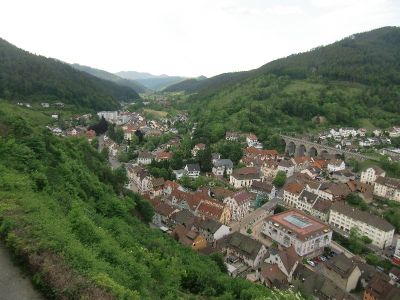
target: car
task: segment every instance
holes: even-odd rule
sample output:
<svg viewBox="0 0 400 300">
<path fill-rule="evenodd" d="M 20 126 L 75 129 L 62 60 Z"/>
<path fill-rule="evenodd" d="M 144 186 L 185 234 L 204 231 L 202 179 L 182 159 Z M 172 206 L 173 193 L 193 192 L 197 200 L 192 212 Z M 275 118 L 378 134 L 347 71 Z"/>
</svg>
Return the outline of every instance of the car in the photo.
<svg viewBox="0 0 400 300">
<path fill-rule="evenodd" d="M 320 256 L 319 258 L 322 262 L 326 262 L 327 260 L 328 259 L 324 256 Z"/>
<path fill-rule="evenodd" d="M 316 265 L 315 262 L 312 261 L 312 260 L 308 260 L 306 261 L 307 263 L 308 264 L 313 267 L 317 266 Z"/>
</svg>

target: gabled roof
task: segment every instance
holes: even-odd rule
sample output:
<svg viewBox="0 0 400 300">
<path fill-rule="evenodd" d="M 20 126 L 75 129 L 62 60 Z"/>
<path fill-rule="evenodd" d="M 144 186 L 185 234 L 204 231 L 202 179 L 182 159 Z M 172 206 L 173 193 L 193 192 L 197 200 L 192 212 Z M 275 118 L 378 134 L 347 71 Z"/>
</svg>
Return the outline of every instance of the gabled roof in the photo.
<svg viewBox="0 0 400 300">
<path fill-rule="evenodd" d="M 290 192 L 290 193 L 299 195 L 303 190 L 304 189 L 304 185 L 301 184 L 296 182 L 292 182 L 292 183 L 287 184 L 284 190 Z"/>
<path fill-rule="evenodd" d="M 260 178 L 259 170 L 257 168 L 253 167 L 245 167 L 233 171 L 233 172 L 232 176 L 237 179 L 242 180 L 247 180 L 256 179 Z"/>
<path fill-rule="evenodd" d="M 152 159 L 153 157 L 153 155 L 149 152 L 145 151 L 141 151 L 140 153 L 139 151 L 138 158 L 141 159 Z"/>
<path fill-rule="evenodd" d="M 189 172 L 200 172 L 200 167 L 198 163 L 194 164 L 187 164 L 186 167 Z"/>
<path fill-rule="evenodd" d="M 251 259 L 255 259 L 259 253 L 263 245 L 259 242 L 245 235 L 238 232 L 235 232 L 223 238 L 222 241 L 224 247 L 233 249 L 242 255 L 247 257 Z"/>
<path fill-rule="evenodd" d="M 225 208 L 225 206 L 219 202 L 218 202 L 214 200 L 208 200 L 206 201 L 202 201 L 198 206 L 196 210 L 197 213 L 204 216 L 218 220 L 220 220 Z"/>
<path fill-rule="evenodd" d="M 286 168 L 290 168 L 294 166 L 294 163 L 290 160 L 281 160 L 278 166 Z"/>
<path fill-rule="evenodd" d="M 185 209 L 184 210 L 178 211 L 171 215 L 170 219 L 173 220 L 178 224 L 179 224 L 183 225 L 188 228 L 191 228 L 193 224 L 195 221 L 195 216 L 189 211 Z"/>
<path fill-rule="evenodd" d="M 300 201 L 308 202 L 308 203 L 312 204 L 316 201 L 319 196 L 306 190 L 303 190 L 300 195 L 299 198 Z"/>
<path fill-rule="evenodd" d="M 274 186 L 272 183 L 266 181 L 260 182 L 262 181 L 253 181 L 252 186 L 251 184 L 251 189 L 263 192 L 269 193 L 273 190 Z"/>
<path fill-rule="evenodd" d="M 233 168 L 233 162 L 229 159 L 219 159 L 217 160 L 212 164 L 216 167 L 220 167 Z"/>
<path fill-rule="evenodd" d="M 243 190 L 242 191 L 236 192 L 232 197 L 236 202 L 239 206 L 240 206 L 248 202 L 252 202 L 251 201 L 253 198 L 253 196 L 249 193 Z"/>
<path fill-rule="evenodd" d="M 213 234 L 224 225 L 219 222 L 210 218 L 197 218 L 195 222 L 195 226 L 200 229 L 202 229 Z"/>
<path fill-rule="evenodd" d="M 282 262 L 282 263 L 287 271 L 287 273 L 290 273 L 291 272 L 293 268 L 300 259 L 298 255 L 295 250 L 293 245 L 290 246 L 290 247 L 284 250 L 277 250 L 277 254 Z"/>
</svg>

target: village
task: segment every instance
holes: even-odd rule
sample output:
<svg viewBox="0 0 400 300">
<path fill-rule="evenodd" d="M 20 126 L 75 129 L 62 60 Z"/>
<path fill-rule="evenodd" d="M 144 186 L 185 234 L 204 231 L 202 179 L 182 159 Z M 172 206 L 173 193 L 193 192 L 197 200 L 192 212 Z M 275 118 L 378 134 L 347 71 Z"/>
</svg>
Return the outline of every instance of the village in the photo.
<svg viewBox="0 0 400 300">
<path fill-rule="evenodd" d="M 223 257 L 228 274 L 279 289 L 292 288 L 320 299 L 399 299 L 400 269 L 395 265 L 400 264 L 400 240 L 394 226 L 375 212 L 391 203 L 400 203 L 400 180 L 390 177 L 376 164 L 355 172 L 344 156 L 326 153 L 312 155 L 283 152 L 273 149 L 265 149 L 254 133 L 227 131 L 223 143 L 239 146 L 242 156 L 238 159 L 211 151 L 210 145 L 190 142 L 197 125 L 191 123 L 188 113 L 182 112 L 172 117 L 149 119 L 140 111 L 99 111 L 96 116 L 86 114 L 71 117 L 65 129 L 50 124 L 47 128 L 56 135 L 73 137 L 84 136 L 91 142 L 96 141 L 100 151 L 107 151 L 112 168 L 124 167 L 129 179 L 126 188 L 138 193 L 150 202 L 154 209 L 152 227 L 159 229 L 186 246 L 205 255 L 220 253 Z M 400 136 L 400 128 L 370 133 L 362 128 L 332 130 L 319 134 L 317 143 L 348 149 L 357 142 L 357 151 L 368 142 L 386 145 L 378 151 L 393 160 L 398 160 L 397 150 L 389 147 L 390 139 Z M 94 127 L 87 126 L 92 118 L 109 123 L 109 131 L 98 133 Z M 363 251 L 354 254 L 348 241 L 360 244 Z M 59 113 L 51 113 L 55 123 L 59 118 Z M 110 125 L 114 131 L 110 135 Z"/>
</svg>

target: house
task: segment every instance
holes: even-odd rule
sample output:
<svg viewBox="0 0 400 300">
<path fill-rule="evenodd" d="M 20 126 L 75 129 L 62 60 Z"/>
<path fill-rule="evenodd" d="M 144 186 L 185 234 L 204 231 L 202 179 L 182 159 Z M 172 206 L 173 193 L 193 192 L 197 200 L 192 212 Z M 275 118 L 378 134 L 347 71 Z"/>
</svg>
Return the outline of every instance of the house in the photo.
<svg viewBox="0 0 400 300">
<path fill-rule="evenodd" d="M 385 177 L 386 173 L 380 168 L 376 166 L 371 166 L 373 167 L 370 167 L 361 172 L 360 182 L 365 183 L 372 185 L 374 184 L 377 178 L 377 177 L 382 176 L 380 177 Z"/>
<path fill-rule="evenodd" d="M 94 130 L 90 129 L 91 130 L 86 131 L 85 136 L 86 134 L 86 137 L 90 143 L 96 136 L 96 132 Z"/>
<path fill-rule="evenodd" d="M 356 288 L 358 281 L 361 275 L 361 272 L 359 268 L 356 263 L 355 263 L 350 259 L 346 257 L 343 253 L 338 254 L 340 255 L 335 256 L 327 261 L 324 266 L 324 270 L 325 276 L 329 278 L 334 282 L 342 289 L 348 292 L 352 291 Z"/>
<path fill-rule="evenodd" d="M 376 275 L 368 284 L 363 294 L 363 300 L 396 300 L 400 299 L 400 289 L 392 285 L 386 280 L 382 276 Z"/>
<path fill-rule="evenodd" d="M 230 178 L 230 183 L 234 188 L 238 188 L 249 187 L 252 185 L 253 181 L 261 181 L 261 179 L 258 168 L 252 167 L 245 167 L 236 170 L 231 173 Z"/>
<path fill-rule="evenodd" d="M 281 160 L 278 165 L 278 171 L 282 171 L 286 173 L 287 177 L 288 177 L 292 176 L 295 170 L 295 166 L 293 162 L 290 160 Z"/>
<path fill-rule="evenodd" d="M 296 182 L 291 182 L 287 184 L 286 184 L 283 189 L 283 201 L 288 205 L 294 207 L 296 207 L 300 194 L 301 194 L 305 187 L 303 184 Z"/>
<path fill-rule="evenodd" d="M 361 235 L 369 237 L 372 241 L 372 244 L 382 249 L 383 249 L 392 243 L 394 232 L 394 227 L 384 219 L 346 204 L 342 202 L 336 202 L 332 204 L 329 216 L 329 224 L 338 230 L 343 234 L 348 235 L 353 227 L 358 228 Z"/>
<path fill-rule="evenodd" d="M 288 283 L 286 275 L 280 270 L 278 265 L 276 264 L 267 263 L 263 263 L 261 267 L 259 272 L 259 276 L 260 282 L 270 288 L 286 289 L 288 287 Z"/>
<path fill-rule="evenodd" d="M 155 154 L 155 160 L 158 162 L 163 161 L 167 161 L 171 160 L 172 156 L 172 154 L 173 153 L 169 152 L 160 151 Z"/>
<path fill-rule="evenodd" d="M 190 177 L 191 178 L 198 178 L 196 177 L 200 176 L 200 167 L 198 163 L 194 164 L 187 164 L 184 169 L 186 173 L 186 175 Z"/>
<path fill-rule="evenodd" d="M 137 166 L 127 165 L 127 173 L 128 177 L 136 186 L 140 194 L 144 194 L 150 192 L 150 191 L 152 187 L 152 179 L 153 179 L 147 170 L 139 166 Z"/>
<path fill-rule="evenodd" d="M 240 134 L 238 132 L 228 131 L 225 135 L 225 139 L 228 141 L 237 141 L 239 138 Z"/>
<path fill-rule="evenodd" d="M 176 225 L 178 224 L 183 226 L 188 229 L 192 229 L 193 226 L 195 222 L 196 218 L 189 210 L 184 209 L 182 210 L 177 211 L 170 216 L 170 220 L 171 224 Z"/>
<path fill-rule="evenodd" d="M 293 246 L 291 246 L 284 250 L 279 250 L 274 248 L 270 248 L 267 256 L 264 262 L 271 264 L 276 264 L 280 270 L 285 276 L 287 281 L 290 282 L 292 281 L 293 275 L 300 261 L 300 258 L 296 252 Z"/>
<path fill-rule="evenodd" d="M 236 193 L 231 196 L 224 199 L 224 203 L 228 206 L 231 212 L 231 219 L 235 221 L 237 221 L 241 220 L 244 216 L 248 214 L 250 210 L 250 206 L 253 199 L 253 196 L 249 193 L 243 190 Z"/>
<path fill-rule="evenodd" d="M 331 160 L 328 164 L 327 168 L 330 173 L 338 171 L 345 170 L 346 166 L 344 161 L 340 159 L 334 159 L 336 160 Z"/>
<path fill-rule="evenodd" d="M 145 151 L 140 151 L 138 155 L 137 162 L 140 164 L 147 165 L 151 164 L 151 163 L 153 159 L 153 155 L 149 152 Z"/>
<path fill-rule="evenodd" d="M 380 197 L 387 198 L 387 199 L 400 202 L 400 180 L 398 179 L 386 177 L 378 176 L 376 180 L 375 181 L 373 193 L 378 196 Z"/>
<path fill-rule="evenodd" d="M 400 137 L 400 127 L 392 127 L 388 129 L 388 131 L 389 137 L 396 138 L 396 137 Z"/>
<path fill-rule="evenodd" d="M 250 190 L 251 192 L 270 200 L 276 197 L 276 190 L 275 186 L 271 183 L 266 181 L 253 181 L 252 185 L 250 186 Z"/>
<path fill-rule="evenodd" d="M 390 282 L 392 284 L 398 284 L 400 281 L 400 269 L 396 268 L 397 267 L 392 267 L 389 272 Z"/>
<path fill-rule="evenodd" d="M 333 172 L 331 176 L 334 180 L 335 179 L 340 182 L 345 183 L 346 183 L 351 180 L 355 180 L 355 174 L 348 169 L 343 169 L 345 170 L 335 171 Z"/>
<path fill-rule="evenodd" d="M 213 164 L 212 173 L 216 176 L 223 176 L 224 174 L 231 175 L 233 170 L 233 162 L 229 159 L 218 159 L 213 162 Z"/>
<path fill-rule="evenodd" d="M 50 107 L 49 103 L 41 103 L 41 106 L 44 108 L 49 108 Z"/>
<path fill-rule="evenodd" d="M 262 226 L 262 233 L 279 244 L 287 248 L 293 245 L 297 254 L 300 256 L 310 256 L 322 253 L 323 249 L 330 244 L 332 237 L 332 231 L 328 225 L 313 217 L 307 215 L 297 210 L 289 210 L 278 214 L 266 217 Z"/>
<path fill-rule="evenodd" d="M 164 185 L 165 181 L 164 178 L 153 178 L 151 182 L 150 195 L 151 198 L 158 197 L 162 195 L 163 193 Z"/>
<path fill-rule="evenodd" d="M 193 157 L 196 157 L 199 151 L 204 151 L 206 147 L 206 145 L 202 143 L 198 143 L 200 144 L 196 144 L 192 150 L 191 152 Z"/>
<path fill-rule="evenodd" d="M 202 236 L 204 236 L 208 243 L 215 245 L 216 241 L 231 233 L 231 228 L 215 220 L 208 218 L 197 218 L 193 226 Z"/>
<path fill-rule="evenodd" d="M 382 135 L 382 130 L 379 129 L 375 129 L 373 132 L 374 136 L 378 137 Z"/>
<path fill-rule="evenodd" d="M 311 157 L 307 156 L 297 156 L 299 157 L 292 158 L 290 159 L 294 166 L 294 172 L 299 172 L 306 169 L 311 166 L 312 161 Z"/>
<path fill-rule="evenodd" d="M 256 135 L 251 133 L 246 136 L 246 143 L 247 143 L 249 147 L 253 147 L 258 144 L 258 139 Z"/>
<path fill-rule="evenodd" d="M 366 135 L 367 131 L 367 129 L 363 128 L 359 128 L 357 131 L 358 136 L 363 137 Z"/>
<path fill-rule="evenodd" d="M 51 114 L 51 118 L 58 120 L 59 118 L 59 116 L 60 114 L 56 112 L 54 112 Z"/>
<path fill-rule="evenodd" d="M 235 232 L 222 238 L 219 243 L 219 247 L 224 251 L 226 251 L 226 256 L 231 256 L 236 257 L 243 261 L 246 265 L 252 268 L 257 268 L 262 261 L 267 252 L 267 248 L 263 244 L 258 241 L 253 239 L 250 237 L 245 235 L 238 232 Z"/>
<path fill-rule="evenodd" d="M 194 250 L 197 251 L 201 250 L 207 247 L 207 242 L 205 238 L 200 234 L 194 231 L 188 229 L 184 226 L 179 224 L 175 226 L 175 227 L 171 234 L 174 238 L 182 244 L 189 247 Z"/>
<path fill-rule="evenodd" d="M 204 198 L 200 200 L 195 212 L 196 215 L 208 218 L 215 220 L 224 224 L 228 224 L 231 220 L 231 212 L 230 207 L 218 201 L 211 199 L 204 199 Z"/>
<path fill-rule="evenodd" d="M 180 210 L 162 201 L 157 200 L 153 199 L 150 199 L 149 203 L 150 202 L 154 208 L 154 213 L 152 223 L 160 227 L 163 226 L 169 227 L 169 220 L 172 214 Z"/>
</svg>

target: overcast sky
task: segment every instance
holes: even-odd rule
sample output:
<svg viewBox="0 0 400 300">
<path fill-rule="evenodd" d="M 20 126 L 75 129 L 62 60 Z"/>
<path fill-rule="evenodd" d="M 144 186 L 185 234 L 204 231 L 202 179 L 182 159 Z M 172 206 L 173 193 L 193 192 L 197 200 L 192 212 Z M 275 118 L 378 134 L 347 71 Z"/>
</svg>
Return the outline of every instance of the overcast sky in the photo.
<svg viewBox="0 0 400 300">
<path fill-rule="evenodd" d="M 0 36 L 19 47 L 34 53 L 56 58 L 71 63 L 83 64 L 113 72 L 125 70 L 145 71 L 155 74 L 194 76 L 202 75 L 211 76 L 230 71 L 238 71 L 256 68 L 272 60 L 333 42 L 352 34 L 390 25 L 400 26 L 400 0 L 240 0 L 112 0 L 108 1 L 72 0 L 26 0 L 0 0 Z"/>
</svg>

